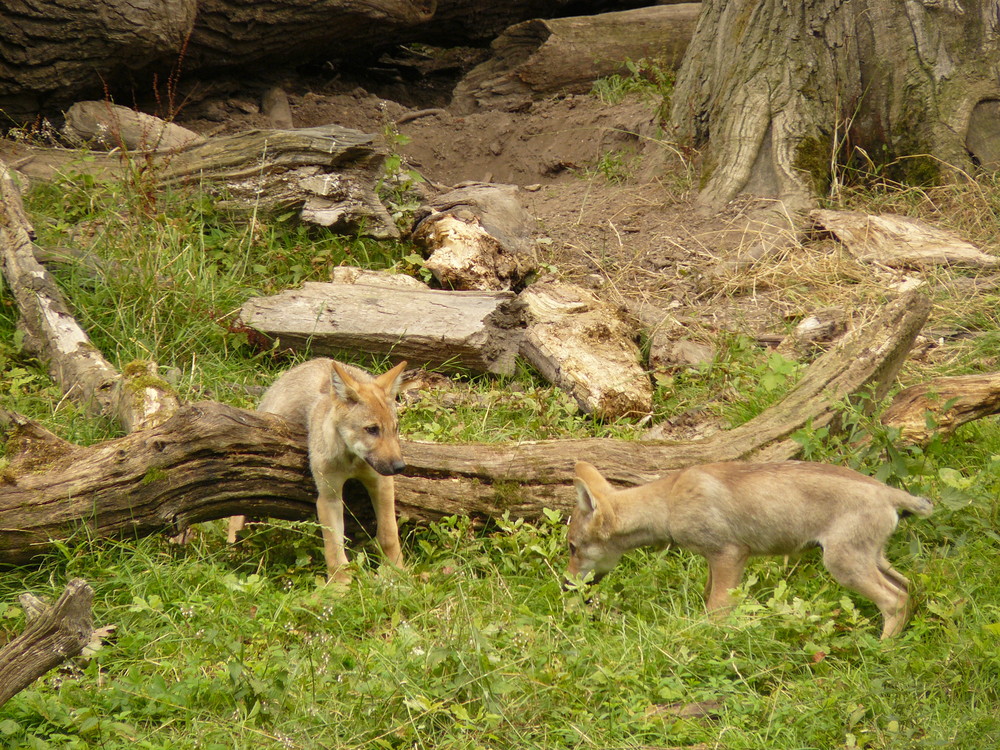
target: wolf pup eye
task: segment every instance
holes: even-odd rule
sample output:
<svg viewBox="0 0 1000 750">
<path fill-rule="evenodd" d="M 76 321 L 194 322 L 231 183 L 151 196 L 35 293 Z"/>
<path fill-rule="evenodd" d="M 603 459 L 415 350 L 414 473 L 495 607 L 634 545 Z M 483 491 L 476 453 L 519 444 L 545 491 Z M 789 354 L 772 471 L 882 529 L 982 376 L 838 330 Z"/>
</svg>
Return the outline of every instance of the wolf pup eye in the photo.
<svg viewBox="0 0 1000 750">
<path fill-rule="evenodd" d="M 380 433 L 380 427 L 375 424 L 370 425 L 366 425 L 364 429 L 366 433 L 372 436 L 377 437 Z"/>
<path fill-rule="evenodd" d="M 569 543 L 569 551 L 571 555 L 575 555 L 577 549 L 575 544 L 571 543 Z"/>
</svg>

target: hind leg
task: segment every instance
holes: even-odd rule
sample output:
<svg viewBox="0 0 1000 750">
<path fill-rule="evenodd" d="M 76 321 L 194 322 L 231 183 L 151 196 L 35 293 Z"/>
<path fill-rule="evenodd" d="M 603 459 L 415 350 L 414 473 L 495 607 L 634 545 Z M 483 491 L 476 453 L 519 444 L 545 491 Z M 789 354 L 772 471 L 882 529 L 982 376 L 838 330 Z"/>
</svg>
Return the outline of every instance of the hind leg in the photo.
<svg viewBox="0 0 1000 750">
<path fill-rule="evenodd" d="M 845 546 L 830 546 L 824 550 L 824 564 L 835 579 L 844 586 L 871 600 L 879 609 L 883 617 L 882 639 L 898 635 L 902 630 L 909 616 L 907 588 L 881 568 L 885 557 L 880 554 Z M 906 579 L 887 566 L 905 584 Z"/>
<path fill-rule="evenodd" d="M 903 591 L 908 593 L 910 584 L 907 578 L 897 571 L 886 558 L 883 551 L 881 554 L 878 565 L 879 569 L 895 586 Z"/>
</svg>

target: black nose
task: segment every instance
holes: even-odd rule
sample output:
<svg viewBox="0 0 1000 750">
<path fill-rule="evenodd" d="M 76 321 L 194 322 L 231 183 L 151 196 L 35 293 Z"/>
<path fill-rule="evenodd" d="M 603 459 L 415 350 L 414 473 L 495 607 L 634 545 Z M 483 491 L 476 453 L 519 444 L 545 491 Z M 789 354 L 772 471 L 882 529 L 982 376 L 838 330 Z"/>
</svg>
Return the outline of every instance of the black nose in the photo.
<svg viewBox="0 0 1000 750">
<path fill-rule="evenodd" d="M 391 474 L 398 474 L 402 472 L 406 467 L 405 461 L 401 460 L 396 460 L 391 465 Z"/>
</svg>

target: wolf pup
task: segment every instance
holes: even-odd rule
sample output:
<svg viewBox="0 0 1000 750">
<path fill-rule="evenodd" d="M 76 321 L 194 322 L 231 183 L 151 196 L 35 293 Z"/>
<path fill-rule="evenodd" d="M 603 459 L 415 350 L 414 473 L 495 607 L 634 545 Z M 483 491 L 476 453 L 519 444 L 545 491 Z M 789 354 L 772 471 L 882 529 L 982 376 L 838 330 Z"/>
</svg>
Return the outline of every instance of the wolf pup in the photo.
<svg viewBox="0 0 1000 750">
<path fill-rule="evenodd" d="M 888 538 L 896 527 L 900 510 L 925 517 L 933 511 L 931 501 L 890 487 L 847 468 L 816 463 L 789 461 L 763 464 L 728 462 L 689 467 L 643 486 L 617 490 L 589 463 L 579 461 L 575 466 L 578 507 L 569 524 L 568 536 L 570 559 L 567 576 L 581 577 L 593 571 L 597 580 L 613 568 L 625 551 L 645 546 L 664 547 L 673 544 L 706 557 L 709 569 L 705 593 L 709 612 L 723 613 L 733 606 L 728 591 L 738 585 L 750 555 L 788 555 L 813 546 L 822 547 L 824 565 L 840 584 L 874 601 L 884 619 L 882 639 L 901 633 L 908 617 L 908 580 L 891 566 L 883 552 Z"/>
<path fill-rule="evenodd" d="M 318 492 L 317 511 L 323 534 L 328 580 L 347 583 L 351 577 L 344 567 L 348 561 L 345 551 L 342 489 L 347 479 L 356 478 L 363 483 L 373 503 L 377 522 L 376 537 L 386 558 L 397 567 L 403 566 L 395 509 L 393 476 L 405 468 L 399 440 L 395 403 L 401 374 L 407 363 L 402 362 L 380 376 L 374 377 L 362 369 L 320 357 L 297 366 L 281 376 L 264 394 L 257 410 L 278 415 L 307 429 L 309 463 Z M 230 519 L 229 539 L 232 543 L 245 523 L 245 516 L 235 516 Z"/>
</svg>

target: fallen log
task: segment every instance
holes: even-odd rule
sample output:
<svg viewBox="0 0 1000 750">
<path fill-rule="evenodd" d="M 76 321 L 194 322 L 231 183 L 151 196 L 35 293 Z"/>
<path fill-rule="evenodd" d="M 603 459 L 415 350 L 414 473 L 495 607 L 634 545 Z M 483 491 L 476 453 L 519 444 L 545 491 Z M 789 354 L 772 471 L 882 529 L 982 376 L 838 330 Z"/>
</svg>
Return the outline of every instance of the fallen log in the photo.
<svg viewBox="0 0 1000 750">
<path fill-rule="evenodd" d="M 990 373 L 936 378 L 928 382 L 912 386 L 899 392 L 883 414 L 881 420 L 886 426 L 899 428 L 901 440 L 920 445 L 926 445 L 936 436 L 944 438 L 950 435 L 961 425 L 984 417 L 1000 413 L 1000 373 Z"/>
<path fill-rule="evenodd" d="M 298 519 L 314 518 L 315 493 L 307 466 L 305 435 L 279 418 L 209 402 L 184 406 L 165 422 L 98 445 L 83 447 L 64 442 L 26 419 L 13 418 L 7 445 L 10 461 L 0 483 L 0 563 L 22 563 L 51 549 L 54 540 L 66 540 L 79 533 L 96 536 L 177 533 L 192 523 L 241 514 Z M 779 460 L 794 457 L 801 447 L 790 436 L 802 427 L 831 425 L 837 417 L 836 405 L 853 394 L 871 389 L 878 398 L 888 389 L 929 312 L 929 300 L 912 292 L 888 304 L 877 318 L 851 332 L 812 364 L 785 398 L 746 424 L 699 441 L 687 443 L 593 439 L 527 442 L 514 445 L 405 443 L 406 474 L 397 478 L 397 507 L 402 518 L 421 523 L 460 513 L 481 520 L 509 513 L 514 518 L 538 518 L 545 507 L 568 511 L 574 504 L 572 463 L 580 457 L 593 462 L 616 484 L 637 484 L 690 464 L 721 460 Z M 361 493 L 347 496 L 352 518 L 362 523 L 371 516 L 370 505 Z"/>
<path fill-rule="evenodd" d="M 593 15 L 551 19 L 534 19 L 512 26 L 491 43 L 493 57 L 470 71 L 455 87 L 451 108 L 457 114 L 468 114 L 478 109 L 511 109 L 554 94 L 580 94 L 589 92 L 595 80 L 615 74 L 627 74 L 626 61 L 651 58 L 667 66 L 678 67 L 693 33 L 700 11 L 700 3 L 684 3 Z"/>
<path fill-rule="evenodd" d="M 379 238 L 394 238 L 400 235 L 391 217 L 375 193 L 375 185 L 382 175 L 386 152 L 375 143 L 375 136 L 335 125 L 289 130 L 252 130 L 229 136 L 217 136 L 178 152 L 142 154 L 133 159 L 129 154 L 84 156 L 84 152 L 73 149 L 46 149 L 0 140 L 0 157 L 30 177 L 49 181 L 65 173 L 87 173 L 102 176 L 121 175 L 124 169 L 139 165 L 157 190 L 175 187 L 194 186 L 217 198 L 219 209 L 247 215 L 262 215 L 298 212 L 301 220 L 341 231 Z"/>
<path fill-rule="evenodd" d="M 20 599 L 26 614 L 26 624 L 24 632 L 0 649 L 0 706 L 53 668 L 82 652 L 91 640 L 93 633 L 91 609 L 93 596 L 92 588 L 81 579 L 72 579 L 56 602 L 50 606 L 30 594 L 23 594 Z"/>
<path fill-rule="evenodd" d="M 473 0 L 272 0 L 265 5 L 247 0 L 170 0 L 166 2 L 128 2 L 124 0 L 75 0 L 60 3 L 0 2 L 0 108 L 14 123 L 30 122 L 38 114 L 55 115 L 82 95 L 93 97 L 108 93 L 125 102 L 140 96 L 161 98 L 166 105 L 176 109 L 177 78 L 185 85 L 195 71 L 270 69 L 283 64 L 290 68 L 312 61 L 348 60 L 353 62 L 378 56 L 379 51 L 416 41 L 446 47 L 482 45 L 510 25 L 528 19 L 564 13 L 568 0 L 516 0 L 501 3 Z M 630 5 L 628 1 L 588 0 L 572 4 L 580 13 Z"/>
<path fill-rule="evenodd" d="M 428 365 L 444 369 L 512 374 L 521 336 L 522 316 L 514 294 L 510 292 L 456 292 L 366 283 L 351 284 L 307 282 L 300 288 L 288 290 L 273 296 L 252 298 L 243 305 L 240 316 L 244 324 L 277 346 L 332 355 L 351 350 L 389 354 L 407 360 L 414 365 Z"/>
</svg>

